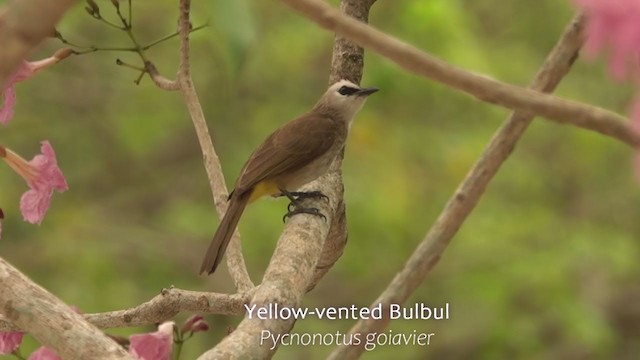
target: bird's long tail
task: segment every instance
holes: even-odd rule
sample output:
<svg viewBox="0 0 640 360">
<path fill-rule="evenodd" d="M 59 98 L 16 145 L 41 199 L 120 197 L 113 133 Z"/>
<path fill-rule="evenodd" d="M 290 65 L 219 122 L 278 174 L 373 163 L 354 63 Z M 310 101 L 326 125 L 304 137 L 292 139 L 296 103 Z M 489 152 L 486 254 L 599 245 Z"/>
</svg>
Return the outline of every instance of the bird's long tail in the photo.
<svg viewBox="0 0 640 360">
<path fill-rule="evenodd" d="M 220 263 L 225 253 L 230 240 L 236 228 L 240 218 L 251 196 L 251 191 L 238 195 L 237 193 L 232 195 L 230 201 L 228 208 L 222 219 L 210 245 L 207 251 L 200 269 L 200 274 L 206 273 L 210 274 L 214 272 Z"/>
</svg>

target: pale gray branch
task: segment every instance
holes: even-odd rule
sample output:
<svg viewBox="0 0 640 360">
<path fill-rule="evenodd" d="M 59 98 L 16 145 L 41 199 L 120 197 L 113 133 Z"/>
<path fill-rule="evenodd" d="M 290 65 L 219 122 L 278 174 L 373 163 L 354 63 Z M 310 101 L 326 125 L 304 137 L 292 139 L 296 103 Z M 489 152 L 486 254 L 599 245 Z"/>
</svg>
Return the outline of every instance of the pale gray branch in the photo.
<svg viewBox="0 0 640 360">
<path fill-rule="evenodd" d="M 348 234 L 347 227 L 346 207 L 343 200 L 344 186 L 340 170 L 344 152 L 337 158 L 330 171 L 339 179 L 334 184 L 338 187 L 334 190 L 339 194 L 339 202 L 336 207 L 327 238 L 324 243 L 323 250 L 314 275 L 308 287 L 308 291 L 312 290 L 322 278 L 333 266 L 341 256 L 347 243 Z M 329 85 L 341 79 L 347 79 L 355 83 L 360 84 L 362 78 L 364 65 L 364 48 L 337 34 L 334 41 L 329 79 Z M 368 22 L 369 10 L 375 0 L 343 0 L 340 4 L 340 11 L 345 14 L 364 23 Z"/>
<path fill-rule="evenodd" d="M 145 65 L 147 71 L 154 82 L 159 88 L 166 90 L 179 90 L 183 97 L 194 126 L 203 157 L 204 164 L 217 214 L 221 219 L 227 208 L 228 191 L 224 178 L 220 161 L 215 150 L 201 105 L 191 76 L 190 65 L 190 54 L 189 35 L 192 29 L 192 25 L 190 21 L 190 0 L 180 0 L 180 11 L 178 27 L 178 33 L 180 41 L 180 59 L 175 82 L 161 75 L 152 63 L 148 62 Z M 230 275 L 234 281 L 237 291 L 245 292 L 255 287 L 249 276 L 243 256 L 239 231 L 236 229 L 229 244 L 226 254 L 227 263 Z"/>
<path fill-rule="evenodd" d="M 73 359 L 133 359 L 123 348 L 86 321 L 71 308 L 21 273 L 4 260 L 0 258 L 0 312 L 5 318 L 23 331 L 28 332 L 40 342 L 56 351 L 61 357 Z M 13 0 L 0 9 L 0 43 L 2 47 L 0 54 L 0 88 L 23 60 L 46 36 L 53 36 L 55 25 L 66 10 L 76 1 L 68 0 Z"/>
<path fill-rule="evenodd" d="M 328 203 L 324 200 L 316 201 L 305 200 L 305 206 L 315 206 L 326 216 L 326 220 L 314 215 L 297 215 L 290 218 L 281 235 L 262 282 L 258 287 L 251 301 L 251 305 L 264 306 L 276 304 L 281 307 L 298 307 L 314 273 L 332 218 L 337 203 L 332 199 L 338 199 L 337 184 L 341 179 L 334 173 L 324 176 L 302 190 L 318 190 L 333 200 Z M 275 336 L 288 333 L 294 324 L 293 320 L 261 319 L 246 316 L 236 329 L 216 346 L 199 357 L 200 360 L 213 359 L 259 359 L 270 358 L 274 352 L 266 341 L 261 345 L 259 340 L 262 331 L 268 331 Z"/>
<path fill-rule="evenodd" d="M 149 61 L 145 62 L 145 69 L 156 86 L 163 90 L 170 91 L 175 91 L 180 89 L 179 85 L 177 81 L 171 80 L 161 75 L 157 68 L 156 68 L 154 64 Z"/>
<path fill-rule="evenodd" d="M 203 156 L 204 165 L 208 178 L 218 216 L 222 218 L 227 208 L 227 202 L 228 190 L 225 183 L 220 161 L 214 148 L 203 111 L 190 74 L 189 39 L 191 28 L 191 23 L 189 19 L 190 7 L 190 0 L 180 0 L 179 30 L 180 46 L 180 63 L 176 81 L 182 94 L 194 125 Z M 255 286 L 251 280 L 247 270 L 242 251 L 239 231 L 235 230 L 227 250 L 226 256 L 229 272 L 235 283 L 236 289 L 240 292 L 247 291 Z"/>
<path fill-rule="evenodd" d="M 245 311 L 243 305 L 249 301 L 253 292 L 232 294 L 224 294 L 208 292 L 200 292 L 171 288 L 161 290 L 160 294 L 148 301 L 129 309 L 82 315 L 88 322 L 101 329 L 150 325 L 164 322 L 171 319 L 180 312 L 188 311 L 203 314 L 232 315 L 242 315 Z M 6 318 L 0 317 L 0 332 L 13 331 L 20 330 Z"/>
<path fill-rule="evenodd" d="M 249 302 L 250 295 L 245 293 L 231 294 L 233 295 L 207 292 L 199 292 L 171 288 L 162 290 L 161 294 L 146 302 L 130 309 L 85 315 L 88 321 L 100 328 L 106 328 L 140 326 L 164 322 L 172 318 L 180 312 L 187 311 L 205 314 L 239 315 L 244 314 L 244 304 Z"/>
<path fill-rule="evenodd" d="M 290 219 L 281 235 L 262 282 L 250 303 L 259 306 L 275 304 L 281 307 L 298 307 L 305 293 L 313 287 L 335 262 L 342 253 L 347 237 L 345 210 L 343 199 L 343 184 L 340 169 L 342 161 L 341 155 L 334 161 L 328 174 L 305 186 L 301 191 L 318 190 L 331 199 L 329 205 L 323 200 L 307 200 L 310 206 L 318 208 L 326 217 L 326 221 L 313 215 L 295 216 Z M 268 342 L 260 345 L 260 336 L 264 330 L 275 336 L 289 333 L 294 324 L 293 320 L 261 319 L 245 317 L 238 327 L 218 345 L 201 356 L 200 360 L 210 359 L 245 358 L 257 359 L 270 358 L 276 350 L 271 350 Z M 339 37 L 335 40 L 334 51 L 330 74 L 330 82 L 343 78 L 359 83 L 362 76 L 363 64 L 363 49 Z M 367 21 L 369 8 L 374 1 L 368 0 L 342 0 L 342 9 L 348 14 L 357 18 L 361 21 Z"/>
<path fill-rule="evenodd" d="M 448 202 L 433 226 L 429 230 L 425 238 L 418 246 L 405 265 L 379 297 L 373 302 L 372 306 L 379 304 L 400 304 L 406 301 L 409 296 L 422 282 L 439 260 L 454 235 L 478 202 L 490 181 L 510 154 L 532 120 L 533 114 L 514 112 L 495 134 L 482 154 Z M 584 19 L 579 15 L 569 26 L 545 61 L 532 83 L 531 88 L 540 91 L 552 91 L 567 73 L 577 56 L 583 42 Z M 381 320 L 360 320 L 349 332 L 364 334 L 381 331 L 386 326 L 388 319 Z M 328 359 L 356 359 L 363 353 L 364 348 L 356 346 L 340 346 L 333 351 Z"/>
<path fill-rule="evenodd" d="M 625 117 L 601 108 L 570 100 L 563 99 L 531 89 L 524 88 L 505 83 L 456 67 L 428 54 L 381 31 L 343 15 L 338 10 L 321 0 L 281 0 L 322 27 L 335 32 L 393 61 L 408 71 L 434 80 L 474 96 L 483 101 L 496 104 L 514 110 L 529 112 L 559 123 L 570 124 L 598 132 L 617 139 L 633 147 L 640 146 L 640 135 L 632 129 Z"/>
<path fill-rule="evenodd" d="M 44 345 L 52 349 L 63 358 L 72 359 L 133 359 L 122 347 L 84 319 L 81 315 L 77 314 L 73 309 L 32 281 L 0 257 L 0 313 L 22 331 L 27 332 Z"/>
</svg>

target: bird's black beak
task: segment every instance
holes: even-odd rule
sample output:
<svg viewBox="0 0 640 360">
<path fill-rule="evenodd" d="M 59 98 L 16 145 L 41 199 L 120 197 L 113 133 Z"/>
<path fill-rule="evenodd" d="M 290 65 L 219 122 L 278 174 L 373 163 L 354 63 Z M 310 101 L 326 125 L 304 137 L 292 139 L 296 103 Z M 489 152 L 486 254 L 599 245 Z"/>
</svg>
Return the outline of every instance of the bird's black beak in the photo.
<svg viewBox="0 0 640 360">
<path fill-rule="evenodd" d="M 363 88 L 359 90 L 355 93 L 355 95 L 360 96 L 367 96 L 376 92 L 380 90 L 377 88 L 372 87 L 370 88 Z"/>
</svg>

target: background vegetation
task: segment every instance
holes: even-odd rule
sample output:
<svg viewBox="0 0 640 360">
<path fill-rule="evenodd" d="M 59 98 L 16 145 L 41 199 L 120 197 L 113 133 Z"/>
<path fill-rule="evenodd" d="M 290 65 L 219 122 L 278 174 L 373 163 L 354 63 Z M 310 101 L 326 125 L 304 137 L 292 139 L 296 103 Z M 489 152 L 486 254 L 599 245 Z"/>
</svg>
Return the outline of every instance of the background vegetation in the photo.
<svg viewBox="0 0 640 360">
<path fill-rule="evenodd" d="M 434 332 L 431 347 L 380 347 L 364 355 L 364 359 L 386 359 L 401 354 L 405 359 L 600 358 L 632 359 L 640 350 L 639 193 L 630 165 L 632 152 L 619 142 L 582 130 L 537 119 L 461 230 L 430 277 L 409 301 L 452 306 L 450 321 L 393 320 L 390 327 L 394 332 Z M 224 268 L 209 278 L 195 275 L 217 222 L 195 134 L 179 94 L 160 91 L 146 77 L 138 87 L 133 84 L 138 72 L 114 65 L 117 58 L 136 64 L 135 54 L 99 52 L 70 58 L 17 87 L 18 101 L 14 121 L 1 131 L 1 143 L 29 158 L 39 150 L 39 140 L 51 140 L 71 190 L 55 197 L 48 215 L 40 227 L 23 223 L 17 204 L 26 184 L 6 167 L 0 168 L 0 204 L 5 214 L 0 251 L 3 257 L 68 303 L 90 313 L 125 308 L 144 302 L 169 285 L 196 290 L 233 291 L 232 284 Z M 313 292 L 306 297 L 302 306 L 365 306 L 370 304 L 400 268 L 508 112 L 404 72 L 375 54 L 367 54 L 363 85 L 380 87 L 354 123 L 343 168 L 350 237 L 344 255 Z M 309 108 L 326 87 L 333 37 L 275 1 L 223 0 L 194 3 L 194 25 L 209 21 L 211 26 L 192 35 L 193 73 L 214 140 L 230 186 L 252 149 L 277 126 Z M 574 13 L 568 1 L 554 1 L 380 0 L 373 6 L 370 23 L 449 62 L 512 83 L 526 85 Z M 248 267 L 258 283 L 281 229 L 285 200 L 261 201 L 248 209 L 240 224 Z M 593 103 L 625 114 L 634 90 L 628 85 L 610 82 L 602 63 L 580 60 L 558 90 L 559 95 Z M 130 46 L 125 35 L 92 20 L 79 5 L 61 23 L 58 30 L 75 43 L 102 46 Z M 134 6 L 134 30 L 145 43 L 176 30 L 176 2 L 137 2 Z M 213 330 L 186 344 L 183 359 L 191 359 L 220 340 L 239 317 L 209 316 Z M 172 76 L 177 62 L 177 40 L 154 47 L 148 55 L 165 75 Z M 353 322 L 310 319 L 297 322 L 293 332 L 347 332 Z M 323 359 L 332 347 L 281 347 L 275 358 Z M 48 56 L 61 45 L 53 38 L 32 59 Z M 99 1 L 105 15 L 110 16 L 110 1 Z M 151 329 L 120 329 L 113 332 L 127 334 Z"/>
</svg>

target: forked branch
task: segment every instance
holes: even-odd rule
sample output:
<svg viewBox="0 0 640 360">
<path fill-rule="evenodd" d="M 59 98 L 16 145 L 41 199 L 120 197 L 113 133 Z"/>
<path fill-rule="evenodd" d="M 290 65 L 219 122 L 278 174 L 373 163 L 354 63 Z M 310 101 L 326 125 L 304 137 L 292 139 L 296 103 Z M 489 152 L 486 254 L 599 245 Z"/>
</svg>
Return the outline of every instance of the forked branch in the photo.
<svg viewBox="0 0 640 360">
<path fill-rule="evenodd" d="M 640 135 L 630 127 L 626 118 L 608 110 L 575 101 L 560 98 L 531 89 L 527 89 L 495 80 L 460 68 L 445 62 L 366 24 L 361 23 L 341 14 L 338 10 L 321 0 L 281 0 L 285 3 L 322 27 L 335 32 L 393 61 L 408 71 L 431 79 L 474 96 L 480 100 L 498 105 L 510 109 L 539 115 L 556 122 L 573 125 L 601 133 L 619 140 L 635 148 L 640 145 Z"/>
<path fill-rule="evenodd" d="M 407 299 L 424 280 L 439 260 L 452 238 L 474 208 L 491 180 L 508 157 L 533 119 L 533 115 L 529 113 L 514 112 L 503 124 L 495 134 L 481 155 L 447 203 L 436 221 L 429 230 L 425 238 L 418 246 L 401 270 L 378 298 L 373 302 L 372 306 L 404 303 Z M 551 92 L 569 71 L 583 43 L 584 18 L 578 15 L 567 28 L 533 80 L 530 88 L 540 91 Z M 380 331 L 386 327 L 388 319 L 376 320 L 359 320 L 349 332 L 366 334 Z M 341 346 L 331 353 L 329 359 L 356 359 L 362 354 L 365 348 L 356 346 Z"/>
</svg>

